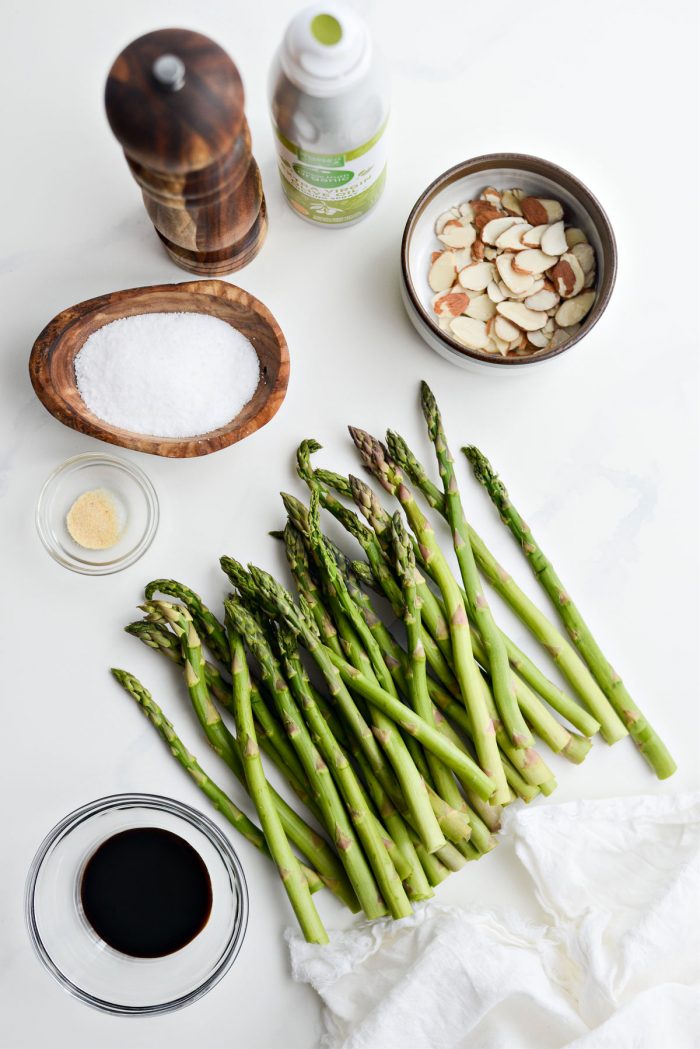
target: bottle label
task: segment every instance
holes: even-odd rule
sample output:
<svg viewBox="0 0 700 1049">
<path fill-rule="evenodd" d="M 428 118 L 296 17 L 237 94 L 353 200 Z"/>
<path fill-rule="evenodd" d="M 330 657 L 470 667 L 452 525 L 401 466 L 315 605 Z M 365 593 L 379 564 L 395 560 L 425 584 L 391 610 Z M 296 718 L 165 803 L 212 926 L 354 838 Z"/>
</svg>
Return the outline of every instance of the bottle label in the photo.
<svg viewBox="0 0 700 1049">
<path fill-rule="evenodd" d="M 365 145 L 344 154 L 322 154 L 306 151 L 295 145 L 276 128 L 279 168 L 283 189 L 293 208 L 304 217 L 323 224 L 343 224 L 357 219 L 369 211 L 383 191 L 386 175 L 386 121 L 375 136 Z"/>
</svg>

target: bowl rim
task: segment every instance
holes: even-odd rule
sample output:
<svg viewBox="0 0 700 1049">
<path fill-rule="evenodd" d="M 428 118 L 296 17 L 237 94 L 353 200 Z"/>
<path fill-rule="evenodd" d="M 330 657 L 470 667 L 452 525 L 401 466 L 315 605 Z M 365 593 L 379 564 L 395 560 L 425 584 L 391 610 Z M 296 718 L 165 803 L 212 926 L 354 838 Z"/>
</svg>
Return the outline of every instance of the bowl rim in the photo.
<svg viewBox="0 0 700 1049">
<path fill-rule="evenodd" d="M 148 475 L 136 464 L 107 453 L 97 452 L 88 452 L 72 456 L 55 467 L 46 479 L 39 494 L 35 512 L 35 524 L 38 535 L 45 549 L 56 562 L 66 569 L 86 576 L 103 576 L 117 573 L 136 563 L 150 548 L 157 532 L 160 518 L 160 506 L 156 490 Z M 147 509 L 147 520 L 143 533 L 137 544 L 120 558 L 95 564 L 63 556 L 52 543 L 44 522 L 45 502 L 47 495 L 63 474 L 79 465 L 103 464 L 123 471 L 137 484 L 144 498 Z"/>
<path fill-rule="evenodd" d="M 176 799 L 152 793 L 125 792 L 100 797 L 73 810 L 56 823 L 43 839 L 32 859 L 25 883 L 24 906 L 25 926 L 34 951 L 41 964 L 54 978 L 66 993 L 101 1012 L 113 1015 L 142 1017 L 163 1015 L 189 1005 L 198 1000 L 216 985 L 231 968 L 239 953 L 246 935 L 249 912 L 249 897 L 247 883 L 241 862 L 230 840 L 211 819 L 193 807 Z M 167 812 L 185 821 L 205 836 L 227 866 L 236 887 L 237 897 L 236 919 L 227 946 L 216 967 L 197 987 L 167 1002 L 143 1006 L 128 1006 L 95 997 L 75 983 L 56 965 L 43 942 L 35 914 L 34 901 L 37 882 L 42 865 L 52 847 L 74 827 L 98 813 L 119 807 L 144 808 Z"/>
<path fill-rule="evenodd" d="M 37 397 L 52 416 L 71 428 L 110 444 L 136 451 L 174 458 L 198 457 L 229 447 L 260 429 L 276 415 L 285 399 L 289 381 L 290 361 L 286 339 L 275 317 L 263 302 L 241 287 L 216 278 L 144 286 L 117 290 L 82 301 L 61 311 L 48 322 L 36 338 L 29 357 L 30 380 Z M 203 434 L 180 438 L 143 434 L 125 430 L 98 418 L 85 405 L 80 413 L 67 402 L 52 380 L 49 365 L 56 346 L 64 335 L 91 315 L 132 299 L 149 296 L 158 297 L 177 293 L 184 295 L 183 312 L 204 312 L 196 308 L 197 296 L 233 303 L 247 308 L 261 319 L 271 331 L 278 353 L 278 366 L 276 378 L 268 387 L 265 399 L 256 413 L 244 425 L 238 422 L 241 413 L 223 426 Z M 187 311 L 184 307 L 191 303 L 193 307 Z M 259 357 L 257 346 L 252 345 Z"/>
<path fill-rule="evenodd" d="M 404 228 L 401 244 L 401 264 L 402 280 L 411 305 L 421 319 L 446 348 L 474 361 L 495 366 L 516 367 L 537 364 L 558 356 L 574 347 L 597 323 L 606 309 L 616 282 L 618 254 L 616 241 L 611 223 L 599 200 L 582 181 L 566 169 L 548 160 L 529 154 L 505 152 L 484 154 L 458 163 L 437 176 L 420 195 L 412 207 Z M 410 245 L 416 223 L 437 192 L 457 179 L 473 173 L 507 167 L 516 168 L 551 178 L 555 182 L 562 183 L 583 205 L 593 221 L 610 239 L 610 266 L 606 265 L 604 280 L 598 289 L 598 296 L 588 320 L 570 340 L 554 350 L 525 357 L 504 357 L 464 347 L 448 336 L 433 320 L 423 306 L 415 289 L 408 260 Z"/>
</svg>

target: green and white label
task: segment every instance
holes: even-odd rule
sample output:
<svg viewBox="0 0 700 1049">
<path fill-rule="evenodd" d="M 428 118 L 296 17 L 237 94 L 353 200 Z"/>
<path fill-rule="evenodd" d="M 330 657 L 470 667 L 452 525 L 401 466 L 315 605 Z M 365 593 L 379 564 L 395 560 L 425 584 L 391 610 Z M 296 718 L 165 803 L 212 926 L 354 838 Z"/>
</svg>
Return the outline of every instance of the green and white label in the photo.
<svg viewBox="0 0 700 1049">
<path fill-rule="evenodd" d="M 344 154 L 320 154 L 301 149 L 289 140 L 276 128 L 276 134 L 280 175 L 284 192 L 295 210 L 308 219 L 324 224 L 342 224 L 356 220 L 369 210 L 381 195 L 386 177 L 386 156 L 385 123 L 375 136 L 363 146 Z"/>
</svg>

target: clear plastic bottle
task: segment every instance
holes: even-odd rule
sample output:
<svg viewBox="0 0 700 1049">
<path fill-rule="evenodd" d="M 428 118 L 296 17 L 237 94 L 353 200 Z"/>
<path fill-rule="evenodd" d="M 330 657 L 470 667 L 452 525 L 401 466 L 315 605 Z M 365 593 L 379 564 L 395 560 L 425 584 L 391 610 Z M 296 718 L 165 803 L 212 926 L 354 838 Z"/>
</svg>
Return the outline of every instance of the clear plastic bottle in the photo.
<svg viewBox="0 0 700 1049">
<path fill-rule="evenodd" d="M 337 2 L 307 6 L 290 22 L 274 60 L 270 80 L 270 104 L 283 190 L 292 208 L 305 220 L 329 226 L 345 226 L 361 220 L 380 198 L 386 179 L 386 129 L 389 107 L 388 79 L 364 21 L 351 9 Z"/>
</svg>

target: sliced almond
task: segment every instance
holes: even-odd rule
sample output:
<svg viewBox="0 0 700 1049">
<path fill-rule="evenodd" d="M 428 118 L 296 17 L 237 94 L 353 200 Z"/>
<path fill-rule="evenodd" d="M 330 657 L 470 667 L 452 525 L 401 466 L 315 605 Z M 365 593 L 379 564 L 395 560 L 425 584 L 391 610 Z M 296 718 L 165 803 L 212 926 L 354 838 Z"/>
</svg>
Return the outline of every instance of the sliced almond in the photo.
<svg viewBox="0 0 700 1049">
<path fill-rule="evenodd" d="M 470 299 L 467 293 L 463 291 L 458 291 L 450 290 L 446 292 L 441 292 L 436 295 L 433 301 L 433 311 L 440 316 L 447 316 L 453 318 L 458 316 L 465 312 L 470 303 Z"/>
<path fill-rule="evenodd" d="M 561 329 L 557 329 L 551 339 L 549 346 L 550 349 L 557 349 L 569 341 L 571 336 Z"/>
<path fill-rule="evenodd" d="M 493 187 L 487 187 L 481 194 L 482 199 L 496 207 L 501 207 L 502 196 L 500 192 Z"/>
<path fill-rule="evenodd" d="M 504 300 L 507 296 L 501 290 L 501 288 L 496 281 L 491 281 L 487 288 L 487 294 L 492 301 L 492 302 L 497 303 Z"/>
<path fill-rule="evenodd" d="M 491 220 L 504 217 L 504 213 L 500 209 L 496 208 L 485 202 L 474 202 L 473 206 L 475 213 L 473 221 L 474 226 L 480 235 L 484 228 Z"/>
<path fill-rule="evenodd" d="M 580 228 L 574 227 L 569 227 L 565 232 L 565 236 L 568 248 L 571 249 L 578 244 L 584 244 L 588 243 L 586 235 Z"/>
<path fill-rule="evenodd" d="M 563 328 L 580 322 L 587 314 L 591 308 L 596 298 L 596 292 L 593 290 L 587 290 L 574 297 L 568 299 L 560 305 L 555 316 L 556 322 Z M 501 306 L 505 305 L 505 303 L 498 305 Z"/>
<path fill-rule="evenodd" d="M 450 329 L 455 339 L 466 347 L 477 350 L 484 349 L 488 342 L 489 338 L 486 332 L 486 327 L 485 322 L 467 317 L 458 317 L 451 321 Z"/>
<path fill-rule="evenodd" d="M 532 286 L 534 279 L 531 274 L 521 274 L 516 272 L 513 268 L 513 262 L 514 256 L 509 253 L 499 254 L 496 260 L 496 266 L 503 281 L 511 292 L 519 293 L 528 291 Z"/>
<path fill-rule="evenodd" d="M 501 303 L 497 304 L 496 308 L 499 314 L 520 328 L 526 331 L 533 331 L 538 330 L 544 327 L 547 320 L 547 316 L 544 312 L 531 310 L 522 303 L 505 301 Z"/>
<path fill-rule="evenodd" d="M 523 220 L 517 220 L 499 236 L 496 242 L 497 247 L 503 250 L 520 251 L 525 248 L 524 239 L 527 232 L 531 229 L 530 225 Z"/>
<path fill-rule="evenodd" d="M 555 329 L 555 323 L 552 317 L 550 315 L 542 331 L 549 337 L 554 333 Z"/>
<path fill-rule="evenodd" d="M 543 288 L 525 298 L 524 303 L 530 309 L 541 311 L 546 311 L 558 305 L 559 301 L 559 297 L 556 292 L 543 287 Z"/>
<path fill-rule="evenodd" d="M 583 270 L 576 256 L 570 253 L 565 253 L 560 259 L 549 275 L 556 290 L 562 298 L 570 298 L 575 296 L 583 289 L 585 280 Z"/>
<path fill-rule="evenodd" d="M 540 247 L 543 234 L 548 228 L 547 223 L 530 227 L 527 233 L 523 234 L 522 241 L 524 247 L 531 248 L 536 248 Z"/>
<path fill-rule="evenodd" d="M 433 262 L 430 269 L 428 279 L 429 284 L 432 290 L 436 292 L 448 290 L 453 284 L 457 271 L 453 252 L 446 251 L 441 253 Z"/>
<path fill-rule="evenodd" d="M 533 283 L 525 290 L 518 293 L 510 291 L 507 298 L 518 301 L 522 301 L 531 296 L 536 294 L 544 288 L 544 279 L 541 277 L 533 277 Z M 514 263 L 514 268 L 517 273 L 517 268 Z"/>
<path fill-rule="evenodd" d="M 485 247 L 483 241 L 477 237 L 471 245 L 471 258 L 473 262 L 483 261 Z"/>
<path fill-rule="evenodd" d="M 563 209 L 561 204 L 555 200 L 543 198 L 529 197 L 525 197 L 521 202 L 521 209 L 525 219 L 534 226 L 541 224 L 547 224 L 559 221 L 563 218 Z"/>
<path fill-rule="evenodd" d="M 461 218 L 451 220 L 446 223 L 442 232 L 438 235 L 438 239 L 447 246 L 453 248 L 469 248 L 476 238 L 476 232 L 470 221 L 466 219 Z"/>
<path fill-rule="evenodd" d="M 461 216 L 457 208 L 450 208 L 436 218 L 435 227 L 435 232 L 438 236 L 442 233 L 445 226 L 449 221 L 453 221 Z"/>
<path fill-rule="evenodd" d="M 471 221 L 474 217 L 474 213 L 473 209 L 471 205 L 468 201 L 463 202 L 465 203 L 460 204 L 457 210 L 462 217 L 466 218 Z"/>
<path fill-rule="evenodd" d="M 496 354 L 500 351 L 498 351 L 497 343 L 495 339 L 491 337 L 489 337 L 486 344 L 483 348 L 483 352 L 492 354 Z"/>
<path fill-rule="evenodd" d="M 518 253 L 514 261 L 514 265 L 518 273 L 540 274 L 555 266 L 558 261 L 557 256 L 550 255 L 539 249 L 527 249 Z"/>
<path fill-rule="evenodd" d="M 458 272 L 466 266 L 471 264 L 473 260 L 472 253 L 473 245 L 469 248 L 465 248 L 454 251 L 455 266 Z"/>
<path fill-rule="evenodd" d="M 506 216 L 490 220 L 484 227 L 481 233 L 481 238 L 485 243 L 492 246 L 496 245 L 501 234 L 516 224 L 517 220 L 511 216 Z"/>
<path fill-rule="evenodd" d="M 558 256 L 567 252 L 567 246 L 563 221 L 557 221 L 547 227 L 542 236 L 541 243 L 541 250 L 549 255 Z"/>
<path fill-rule="evenodd" d="M 484 291 L 493 279 L 494 275 L 493 265 L 489 262 L 475 262 L 459 271 L 459 282 L 466 290 L 480 291 Z"/>
<path fill-rule="evenodd" d="M 503 192 L 501 199 L 501 205 L 512 214 L 519 216 L 522 216 L 522 210 L 520 204 L 520 199 L 517 195 L 518 192 L 522 193 L 523 191 L 507 190 Z"/>
<path fill-rule="evenodd" d="M 489 261 L 494 261 L 499 253 L 499 249 L 493 246 L 486 245 L 484 249 L 484 257 Z"/>
<path fill-rule="evenodd" d="M 437 318 L 437 323 L 440 329 L 444 331 L 451 331 L 451 322 L 453 318 L 446 316 L 444 317 L 442 316 Z"/>
<path fill-rule="evenodd" d="M 502 315 L 497 314 L 494 324 L 494 334 L 508 344 L 515 340 L 519 340 L 521 332 L 519 328 Z"/>
<path fill-rule="evenodd" d="M 584 273 L 584 279 L 587 279 L 592 273 L 595 274 L 596 262 L 594 250 L 589 243 L 578 243 L 572 247 L 571 252 L 577 259 Z"/>
<path fill-rule="evenodd" d="M 498 351 L 502 356 L 506 356 L 508 352 L 509 348 L 509 344 L 507 341 L 503 340 L 497 336 L 494 331 L 490 337 L 492 341 L 495 345 Z"/>
<path fill-rule="evenodd" d="M 549 344 L 549 338 L 542 329 L 541 330 L 528 332 L 527 338 L 529 343 L 538 349 L 543 349 Z"/>
<path fill-rule="evenodd" d="M 466 307 L 462 311 L 466 316 L 486 322 L 491 320 L 494 316 L 496 312 L 496 304 L 494 304 L 487 294 L 480 294 L 470 298 Z"/>
</svg>

